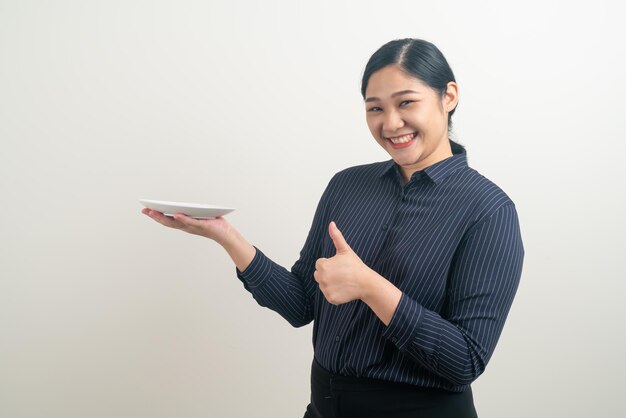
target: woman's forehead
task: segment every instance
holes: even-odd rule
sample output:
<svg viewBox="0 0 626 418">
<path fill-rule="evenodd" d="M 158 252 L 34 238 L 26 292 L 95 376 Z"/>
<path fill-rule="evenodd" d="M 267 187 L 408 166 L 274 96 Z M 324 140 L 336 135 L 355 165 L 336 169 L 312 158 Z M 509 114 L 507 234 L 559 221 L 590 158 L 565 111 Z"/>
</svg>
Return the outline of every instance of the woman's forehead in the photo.
<svg viewBox="0 0 626 418">
<path fill-rule="evenodd" d="M 366 88 L 366 98 L 375 97 L 382 99 L 389 97 L 393 94 L 404 91 L 411 91 L 420 94 L 428 94 L 431 89 L 424 82 L 413 76 L 408 74 L 397 66 L 387 66 L 375 72 L 371 75 Z"/>
</svg>

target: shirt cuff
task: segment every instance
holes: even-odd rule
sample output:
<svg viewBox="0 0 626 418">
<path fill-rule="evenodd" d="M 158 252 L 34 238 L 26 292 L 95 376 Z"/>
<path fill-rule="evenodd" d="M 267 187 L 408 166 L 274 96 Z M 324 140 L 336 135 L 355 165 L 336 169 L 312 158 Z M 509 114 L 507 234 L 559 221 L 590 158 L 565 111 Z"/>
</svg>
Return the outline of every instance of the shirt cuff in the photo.
<svg viewBox="0 0 626 418">
<path fill-rule="evenodd" d="M 256 250 L 254 257 L 250 263 L 242 273 L 236 266 L 236 272 L 237 276 L 247 290 L 249 290 L 261 286 L 266 279 L 270 276 L 272 268 L 271 260 L 260 250 L 256 246 L 252 245 Z"/>
<path fill-rule="evenodd" d="M 404 293 L 403 294 L 389 324 L 383 332 L 382 335 L 387 338 L 393 343 L 402 351 L 412 340 L 415 335 L 417 335 L 417 331 L 421 326 L 424 315 L 424 308 L 419 304 L 413 300 Z"/>
</svg>

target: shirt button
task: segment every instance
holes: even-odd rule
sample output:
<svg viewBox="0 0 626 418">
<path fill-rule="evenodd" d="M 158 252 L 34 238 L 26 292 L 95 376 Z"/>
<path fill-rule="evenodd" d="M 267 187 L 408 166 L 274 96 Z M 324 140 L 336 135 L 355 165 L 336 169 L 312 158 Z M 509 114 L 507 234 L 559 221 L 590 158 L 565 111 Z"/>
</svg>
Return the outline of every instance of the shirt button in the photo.
<svg viewBox="0 0 626 418">
<path fill-rule="evenodd" d="M 387 224 L 383 224 L 385 225 L 382 225 L 382 230 L 387 230 L 388 229 L 388 225 Z"/>
<path fill-rule="evenodd" d="M 340 336 L 336 336 L 335 339 L 336 342 L 339 342 L 340 340 Z"/>
<path fill-rule="evenodd" d="M 391 339 L 392 343 L 395 343 L 393 344 L 397 343 L 398 339 L 396 337 L 392 337 Z"/>
</svg>

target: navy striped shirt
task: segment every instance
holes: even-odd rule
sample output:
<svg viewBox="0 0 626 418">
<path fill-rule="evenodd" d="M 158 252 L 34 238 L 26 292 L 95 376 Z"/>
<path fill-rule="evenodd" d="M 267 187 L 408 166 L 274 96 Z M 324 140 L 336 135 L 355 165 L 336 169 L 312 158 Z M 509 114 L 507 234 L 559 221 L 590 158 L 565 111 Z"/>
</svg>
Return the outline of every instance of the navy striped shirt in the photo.
<svg viewBox="0 0 626 418">
<path fill-rule="evenodd" d="M 237 275 L 258 304 L 276 311 L 296 328 L 314 321 L 313 334 L 314 355 L 320 365 L 336 374 L 387 380 L 461 392 L 484 371 L 495 347 L 520 281 L 524 252 L 515 205 L 499 187 L 468 166 L 465 150 L 455 149 L 454 155 L 417 172 L 405 183 L 399 168 L 393 160 L 350 167 L 334 175 L 320 198 L 308 236 L 297 260 L 290 271 L 274 262 L 256 247 L 256 255 L 243 273 L 236 268 Z M 403 292 L 400 301 L 388 327 L 360 300 L 333 306 L 326 300 L 313 276 L 317 258 L 335 256 L 335 248 L 328 232 L 328 224 L 334 220 L 349 245 L 365 264 L 391 282 Z"/>
</svg>

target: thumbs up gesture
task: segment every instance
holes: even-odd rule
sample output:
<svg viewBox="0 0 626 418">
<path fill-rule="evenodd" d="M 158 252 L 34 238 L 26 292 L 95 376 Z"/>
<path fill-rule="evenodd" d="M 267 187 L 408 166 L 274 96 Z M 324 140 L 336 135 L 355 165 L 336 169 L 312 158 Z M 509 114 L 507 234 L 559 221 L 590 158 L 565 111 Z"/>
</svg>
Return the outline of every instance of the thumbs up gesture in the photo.
<svg viewBox="0 0 626 418">
<path fill-rule="evenodd" d="M 369 278 L 372 271 L 357 255 L 351 248 L 334 222 L 329 223 L 329 233 L 336 249 L 336 255 L 331 258 L 320 258 L 316 261 L 315 268 L 314 277 L 326 299 L 332 304 L 337 305 L 363 298 L 367 279 Z"/>
</svg>

